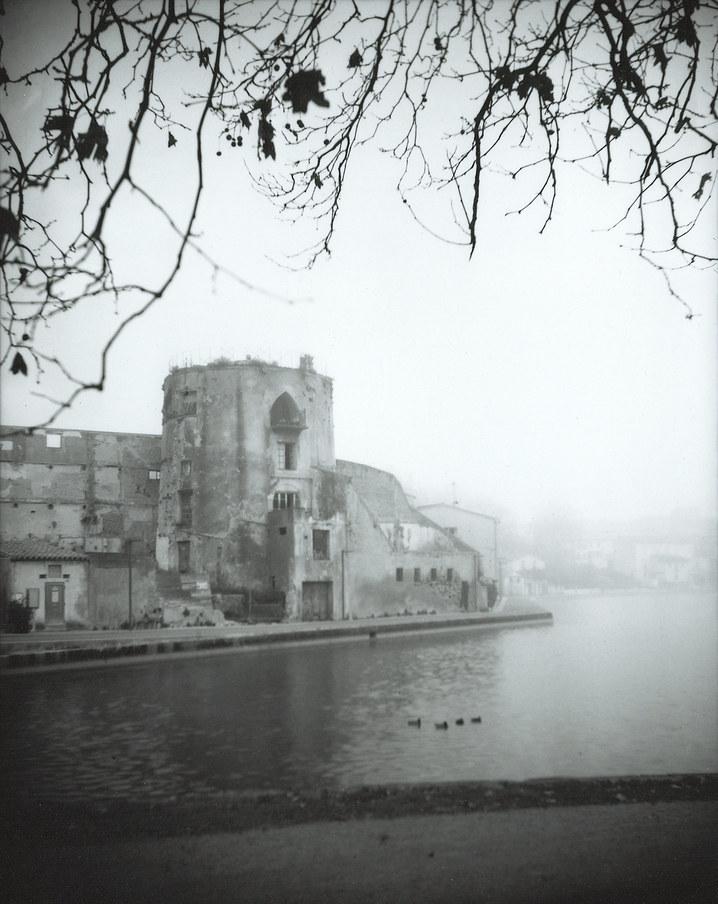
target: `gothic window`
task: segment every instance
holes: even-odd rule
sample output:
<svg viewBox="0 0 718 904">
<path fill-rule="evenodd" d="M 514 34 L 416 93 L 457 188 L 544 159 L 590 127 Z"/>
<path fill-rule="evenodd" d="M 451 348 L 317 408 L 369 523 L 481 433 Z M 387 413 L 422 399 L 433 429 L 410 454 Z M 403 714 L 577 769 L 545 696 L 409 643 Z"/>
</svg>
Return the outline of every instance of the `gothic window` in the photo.
<svg viewBox="0 0 718 904">
<path fill-rule="evenodd" d="M 270 411 L 270 421 L 272 429 L 303 429 L 305 425 L 303 414 L 290 394 L 285 392 L 276 399 Z"/>
</svg>

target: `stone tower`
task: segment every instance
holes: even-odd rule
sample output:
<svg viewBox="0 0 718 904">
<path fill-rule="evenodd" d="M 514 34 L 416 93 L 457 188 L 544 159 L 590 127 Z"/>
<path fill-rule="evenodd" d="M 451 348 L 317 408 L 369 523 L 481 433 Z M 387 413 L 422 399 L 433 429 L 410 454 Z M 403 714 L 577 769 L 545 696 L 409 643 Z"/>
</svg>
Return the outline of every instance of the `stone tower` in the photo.
<svg viewBox="0 0 718 904">
<path fill-rule="evenodd" d="M 299 368 L 290 368 L 251 359 L 174 369 L 164 381 L 162 455 L 156 553 L 159 569 L 202 576 L 209 581 L 213 593 L 230 594 L 267 589 L 286 591 L 289 614 L 297 615 L 303 577 L 333 580 L 332 565 L 343 543 L 342 516 L 333 503 L 335 470 L 331 379 L 314 372 L 311 356 L 302 356 Z M 296 566 L 297 558 L 325 563 L 322 575 Z M 303 547 L 316 543 L 319 534 L 320 553 Z"/>
</svg>

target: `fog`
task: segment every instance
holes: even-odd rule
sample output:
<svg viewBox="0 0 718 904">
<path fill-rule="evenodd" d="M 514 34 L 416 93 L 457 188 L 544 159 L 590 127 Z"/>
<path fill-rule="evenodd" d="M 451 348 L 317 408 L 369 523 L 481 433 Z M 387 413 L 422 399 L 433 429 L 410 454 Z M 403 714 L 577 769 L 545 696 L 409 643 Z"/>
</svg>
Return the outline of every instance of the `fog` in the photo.
<svg viewBox="0 0 718 904">
<path fill-rule="evenodd" d="M 296 366 L 301 353 L 313 354 L 317 369 L 334 378 L 336 455 L 393 471 L 420 502 L 454 501 L 523 521 L 567 509 L 584 519 L 622 520 L 667 515 L 677 510 L 708 517 L 716 511 L 716 275 L 710 271 L 685 271 L 676 277 L 696 316 L 688 321 L 683 307 L 669 294 L 663 275 L 640 260 L 622 231 L 607 229 L 621 215 L 621 200 L 596 178 L 575 167 L 564 167 L 554 218 L 541 236 L 542 210 L 506 217 L 505 181 L 491 182 L 480 217 L 478 250 L 470 260 L 467 248 L 441 242 L 418 224 L 394 189 L 400 171 L 387 155 L 366 148 L 356 155 L 348 174 L 330 257 L 321 257 L 312 269 L 297 268 L 294 254 L 304 248 L 312 223 L 293 225 L 254 190 L 240 156 L 212 154 L 219 139 L 209 137 L 206 191 L 200 208 L 199 242 L 215 259 L 263 292 L 213 272 L 192 252 L 166 297 L 126 331 L 111 353 L 106 391 L 82 395 L 54 424 L 62 427 L 156 433 L 161 431 L 161 385 L 170 365 L 251 356 Z M 114 308 L 87 303 L 47 326 L 46 345 L 86 378 L 97 374 L 97 346 L 118 323 Z M 111 236 L 139 273 L 151 277 L 170 237 L 157 220 L 129 201 L 122 231 Z M 2 384 L 2 423 L 30 426 L 47 418 L 48 404 L 33 393 L 61 396 L 63 388 L 50 374 L 41 383 L 5 372 Z M 148 139 L 143 150 L 143 172 L 149 185 L 166 187 L 168 198 L 179 197 L 187 184 L 186 157 Z M 442 199 L 428 192 L 421 200 L 422 219 L 443 236 L 448 222 Z M 42 93 L 29 86 L 24 100 L 29 121 L 43 109 Z M 31 38 L 26 27 L 15 45 L 20 53 Z M 701 236 L 702 244 L 715 248 L 714 232 Z"/>
</svg>

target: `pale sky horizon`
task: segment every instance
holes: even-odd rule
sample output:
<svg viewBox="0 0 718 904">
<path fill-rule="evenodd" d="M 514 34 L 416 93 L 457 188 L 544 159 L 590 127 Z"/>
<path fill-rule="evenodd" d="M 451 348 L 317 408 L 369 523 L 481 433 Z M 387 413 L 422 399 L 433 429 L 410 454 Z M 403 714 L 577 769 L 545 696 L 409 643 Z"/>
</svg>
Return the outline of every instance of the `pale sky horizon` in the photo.
<svg viewBox="0 0 718 904">
<path fill-rule="evenodd" d="M 540 211 L 505 217 L 506 181 L 490 181 L 480 216 L 478 249 L 470 261 L 467 248 L 442 243 L 418 226 L 394 189 L 399 172 L 388 156 L 363 148 L 350 167 L 331 254 L 310 269 L 293 272 L 284 266 L 301 247 L 306 225 L 290 226 L 250 186 L 239 151 L 213 155 L 219 141 L 208 140 L 207 184 L 198 224 L 201 246 L 248 281 L 292 300 L 271 299 L 220 275 L 214 286 L 209 268 L 192 251 L 166 297 L 124 333 L 111 355 L 106 391 L 84 394 L 52 427 L 154 433 L 161 432 L 162 382 L 171 365 L 252 356 L 296 366 L 302 353 L 314 356 L 316 369 L 334 379 L 335 454 L 393 472 L 420 501 L 451 501 L 454 493 L 462 505 L 507 510 L 522 519 L 566 507 L 588 518 L 618 520 L 665 514 L 681 507 L 709 517 L 716 514 L 718 285 L 714 271 L 684 271 L 675 277 L 696 315 L 691 321 L 668 292 L 661 274 L 640 260 L 621 231 L 605 231 L 621 211 L 615 196 L 601 182 L 574 167 L 564 169 L 553 223 L 539 236 Z M 117 323 L 113 310 L 88 304 L 54 322 L 46 333 L 47 343 L 87 377 L 97 374 L 91 347 Z M 139 272 L 153 266 L 166 238 L 161 226 L 129 205 L 114 240 Z M 2 381 L 2 423 L 28 427 L 48 416 L 31 377 L 11 376 L 6 365 Z M 165 140 L 145 142 L 146 177 L 172 194 L 184 180 L 182 148 L 170 155 Z M 435 230 L 445 235 L 450 224 L 440 200 L 428 194 L 418 203 Z M 41 111 L 42 98 L 27 90 L 27 116 Z M 703 238 L 715 250 L 715 228 Z M 50 382 L 39 388 L 53 396 Z"/>
</svg>

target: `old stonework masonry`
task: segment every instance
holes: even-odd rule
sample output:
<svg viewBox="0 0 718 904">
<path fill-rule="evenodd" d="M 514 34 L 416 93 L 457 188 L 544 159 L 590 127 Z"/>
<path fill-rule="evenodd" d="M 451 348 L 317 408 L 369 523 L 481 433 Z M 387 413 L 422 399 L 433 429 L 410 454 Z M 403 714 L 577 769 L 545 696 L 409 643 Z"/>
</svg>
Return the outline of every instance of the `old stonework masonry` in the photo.
<svg viewBox="0 0 718 904">
<path fill-rule="evenodd" d="M 473 610 L 483 604 L 479 554 L 474 549 L 412 507 L 394 475 L 367 466 L 334 459 L 332 380 L 315 372 L 310 356 L 303 356 L 297 369 L 249 358 L 173 369 L 164 381 L 163 436 L 39 429 L 29 436 L 22 428 L 4 427 L 0 449 L 3 553 L 0 559 L 4 599 L 32 599 L 36 622 L 76 622 L 110 628 L 137 618 L 175 620 L 200 612 L 209 620 L 236 619 L 336 620 L 372 615 Z M 78 577 L 65 580 L 70 562 Z"/>
</svg>

